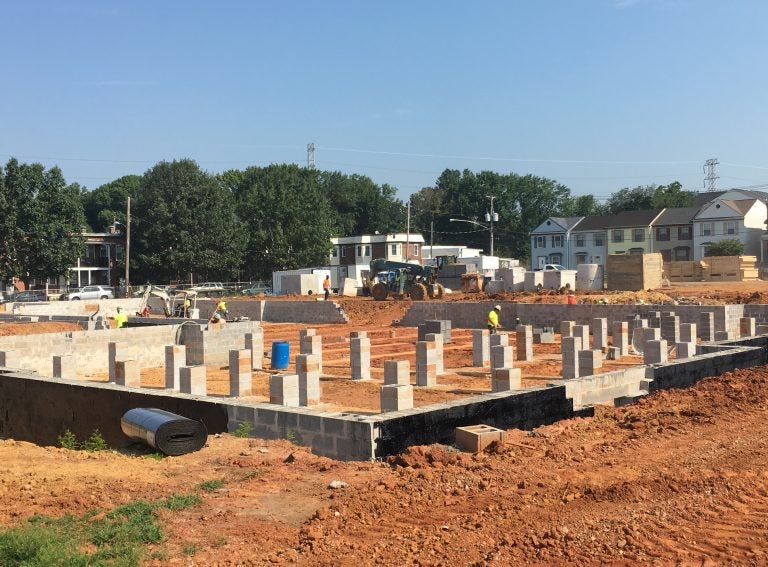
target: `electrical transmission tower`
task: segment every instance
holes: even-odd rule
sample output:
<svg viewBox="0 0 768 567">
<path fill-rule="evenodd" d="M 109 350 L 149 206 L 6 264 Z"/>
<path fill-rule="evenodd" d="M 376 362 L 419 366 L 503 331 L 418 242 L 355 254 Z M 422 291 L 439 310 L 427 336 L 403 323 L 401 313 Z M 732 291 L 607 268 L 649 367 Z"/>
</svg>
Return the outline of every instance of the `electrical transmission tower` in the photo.
<svg viewBox="0 0 768 567">
<path fill-rule="evenodd" d="M 719 162 L 717 158 L 714 158 L 706 160 L 703 170 L 706 174 L 705 180 L 705 187 L 706 191 L 715 191 L 715 181 L 720 177 L 715 174 L 715 167 Z"/>
<path fill-rule="evenodd" d="M 310 170 L 315 168 L 315 158 L 314 154 L 315 150 L 315 146 L 314 143 L 308 143 L 307 146 L 307 166 Z"/>
</svg>

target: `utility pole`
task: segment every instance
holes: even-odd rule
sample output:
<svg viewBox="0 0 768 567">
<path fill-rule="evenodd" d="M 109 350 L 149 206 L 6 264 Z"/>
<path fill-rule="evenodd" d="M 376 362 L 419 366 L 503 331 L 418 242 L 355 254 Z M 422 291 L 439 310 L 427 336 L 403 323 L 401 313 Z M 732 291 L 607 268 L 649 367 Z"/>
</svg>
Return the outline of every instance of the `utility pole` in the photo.
<svg viewBox="0 0 768 567">
<path fill-rule="evenodd" d="M 434 264 L 433 245 L 434 225 L 434 221 L 430 221 L 430 258 Z"/>
<path fill-rule="evenodd" d="M 130 196 L 127 197 L 126 220 L 126 239 L 125 262 L 125 297 L 130 298 L 130 269 L 129 265 L 130 259 L 130 238 L 131 216 L 131 209 L 130 211 L 131 200 Z"/>
<path fill-rule="evenodd" d="M 707 192 L 715 191 L 715 181 L 720 177 L 715 174 L 715 166 L 719 164 L 718 158 L 713 158 L 706 160 L 703 170 L 706 174 L 705 181 L 705 188 Z"/>
<path fill-rule="evenodd" d="M 314 154 L 315 150 L 315 146 L 314 143 L 308 143 L 307 146 L 307 169 L 315 169 L 315 158 Z"/>
<path fill-rule="evenodd" d="M 410 225 L 410 213 L 411 205 L 409 200 L 407 207 L 407 216 L 406 239 L 406 247 L 404 255 L 404 261 L 407 262 L 409 253 L 409 247 Z"/>
<path fill-rule="evenodd" d="M 489 222 L 490 242 L 490 256 L 494 256 L 494 222 L 498 222 L 498 214 L 494 212 L 494 200 L 496 197 L 492 195 L 485 196 L 490 199 L 490 213 L 486 213 L 485 218 L 486 221 Z"/>
</svg>

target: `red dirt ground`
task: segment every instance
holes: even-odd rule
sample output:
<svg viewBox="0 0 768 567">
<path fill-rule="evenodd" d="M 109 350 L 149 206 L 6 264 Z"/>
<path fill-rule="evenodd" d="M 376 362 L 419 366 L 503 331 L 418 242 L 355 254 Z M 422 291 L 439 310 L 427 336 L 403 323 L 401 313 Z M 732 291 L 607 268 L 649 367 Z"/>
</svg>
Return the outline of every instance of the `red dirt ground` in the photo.
<svg viewBox="0 0 768 567">
<path fill-rule="evenodd" d="M 690 389 L 660 392 L 626 408 L 597 407 L 595 418 L 568 420 L 530 432 L 509 430 L 506 444 L 478 455 L 464 454 L 445 446 L 414 447 L 383 462 L 337 462 L 316 456 L 286 440 L 241 439 L 228 435 L 210 437 L 206 447 L 196 453 L 158 461 L 114 452 L 84 453 L 8 440 L 0 442 L 0 525 L 16 525 L 34 514 L 81 514 L 94 508 L 106 510 L 138 498 L 154 500 L 175 493 L 189 493 L 204 480 L 225 479 L 224 488 L 203 495 L 202 505 L 182 511 L 163 511 L 161 519 L 168 538 L 161 545 L 165 560 L 147 560 L 145 565 L 252 566 L 283 564 L 348 566 L 457 565 L 768 565 L 768 367 L 759 367 L 705 380 Z M 762 289 L 724 290 L 718 294 L 766 292 Z M 334 479 L 348 484 L 341 489 L 328 487 Z M 287 326 L 276 331 L 298 333 Z"/>
</svg>

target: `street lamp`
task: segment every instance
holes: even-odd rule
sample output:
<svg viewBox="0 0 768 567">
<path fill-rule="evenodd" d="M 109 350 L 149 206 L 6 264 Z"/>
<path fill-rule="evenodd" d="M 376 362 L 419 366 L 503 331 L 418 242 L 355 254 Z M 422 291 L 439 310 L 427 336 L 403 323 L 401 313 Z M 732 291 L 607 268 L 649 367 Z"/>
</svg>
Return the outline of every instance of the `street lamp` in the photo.
<svg viewBox="0 0 768 567">
<path fill-rule="evenodd" d="M 490 240 L 490 255 L 494 257 L 494 222 L 498 222 L 499 218 L 498 213 L 494 213 L 494 204 L 493 202 L 496 197 L 491 195 L 486 195 L 486 197 L 490 199 L 490 213 L 486 213 L 485 218 L 486 222 L 489 222 Z"/>
</svg>

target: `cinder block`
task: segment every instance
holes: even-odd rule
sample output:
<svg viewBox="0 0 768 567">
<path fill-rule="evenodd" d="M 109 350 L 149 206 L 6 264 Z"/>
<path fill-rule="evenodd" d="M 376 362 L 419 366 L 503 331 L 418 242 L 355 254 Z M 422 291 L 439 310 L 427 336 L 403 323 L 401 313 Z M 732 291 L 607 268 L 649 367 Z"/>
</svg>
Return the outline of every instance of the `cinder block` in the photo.
<svg viewBox="0 0 768 567">
<path fill-rule="evenodd" d="M 597 349 L 592 349 L 590 350 L 582 350 L 578 352 L 579 366 L 579 376 L 591 376 L 599 373 L 602 367 L 602 351 Z"/>
<path fill-rule="evenodd" d="M 186 365 L 186 347 L 183 345 L 174 345 L 165 345 L 165 388 L 176 391 L 180 391 L 180 368 Z"/>
<path fill-rule="evenodd" d="M 434 343 L 435 356 L 436 360 L 435 362 L 438 375 L 444 374 L 444 361 L 443 356 L 444 350 L 443 335 L 439 333 L 427 333 L 425 336 L 426 342 Z"/>
<path fill-rule="evenodd" d="M 554 333 L 548 331 L 538 330 L 535 329 L 533 332 L 533 340 L 534 344 L 550 344 L 555 342 L 555 337 Z"/>
<path fill-rule="evenodd" d="M 384 362 L 384 385 L 405 385 L 410 384 L 410 362 L 407 360 L 390 360 Z"/>
<path fill-rule="evenodd" d="M 244 348 L 251 351 L 251 369 L 258 369 L 260 370 L 264 368 L 263 360 L 264 356 L 264 337 L 262 329 L 258 329 L 258 331 L 244 334 Z"/>
<path fill-rule="evenodd" d="M 302 406 L 315 405 L 320 403 L 321 392 L 319 364 L 317 355 L 307 354 L 297 356 L 296 366 L 299 379 L 299 404 Z"/>
<path fill-rule="evenodd" d="M 380 397 L 381 412 L 399 411 L 413 408 L 413 386 L 409 384 L 389 384 L 381 386 Z"/>
<path fill-rule="evenodd" d="M 269 388 L 270 386 L 270 403 L 284 406 L 297 407 L 300 405 L 299 389 L 299 378 L 296 374 L 291 375 L 275 374 L 270 377 Z"/>
<path fill-rule="evenodd" d="M 516 334 L 516 342 L 517 360 L 522 361 L 533 361 L 533 327 L 529 325 L 521 325 L 517 327 Z"/>
<path fill-rule="evenodd" d="M 137 361 L 131 359 L 127 360 L 119 360 L 115 361 L 115 383 L 122 386 L 138 388 L 141 387 L 140 372 L 140 368 Z"/>
<path fill-rule="evenodd" d="M 752 337 L 756 335 L 756 319 L 751 317 L 741 317 L 740 320 L 740 337 Z"/>
<path fill-rule="evenodd" d="M 490 335 L 490 347 L 499 346 L 509 346 L 509 337 L 507 333 L 495 333 Z"/>
<path fill-rule="evenodd" d="M 322 337 L 318 335 L 310 335 L 300 339 L 300 354 L 311 354 L 316 355 L 319 367 L 319 370 L 322 374 Z"/>
<path fill-rule="evenodd" d="M 475 329 L 472 331 L 473 347 L 473 367 L 487 367 L 490 363 L 490 334 L 488 330 L 484 329 Z"/>
<path fill-rule="evenodd" d="M 692 342 L 680 342 L 676 344 L 676 358 L 681 359 L 690 358 L 696 355 L 696 343 Z"/>
<path fill-rule="evenodd" d="M 588 349 L 590 344 L 589 327 L 588 325 L 574 325 L 572 335 L 580 338 L 582 342 L 582 349 Z"/>
<path fill-rule="evenodd" d="M 646 341 L 643 359 L 645 365 L 664 363 L 668 362 L 668 357 L 667 342 L 665 339 Z"/>
<path fill-rule="evenodd" d="M 437 373 L 435 364 L 427 364 L 419 365 L 417 362 L 416 375 L 416 385 L 420 387 L 431 387 L 437 385 Z"/>
<path fill-rule="evenodd" d="M 593 338 L 593 348 L 601 350 L 606 349 L 608 345 L 607 336 L 607 329 L 608 327 L 607 318 L 593 318 L 591 321 L 591 330 Z"/>
<path fill-rule="evenodd" d="M 20 358 L 16 352 L 11 350 L 7 350 L 5 351 L 0 351 L 0 367 L 20 369 Z"/>
<path fill-rule="evenodd" d="M 687 343 L 691 342 L 695 343 L 697 339 L 697 325 L 694 323 L 682 323 L 680 326 L 680 342 L 684 342 Z"/>
<path fill-rule="evenodd" d="M 303 329 L 299 331 L 299 334 L 300 340 L 306 337 L 312 336 L 316 336 L 316 329 L 312 328 L 306 328 L 308 329 Z"/>
<path fill-rule="evenodd" d="M 501 368 L 492 370 L 491 389 L 492 392 L 498 392 L 516 390 L 521 388 L 521 369 L 517 368 Z"/>
<path fill-rule="evenodd" d="M 487 447 L 493 443 L 503 444 L 505 440 L 505 431 L 500 429 L 485 425 L 476 425 L 456 428 L 456 446 L 461 450 L 474 453 L 484 451 Z"/>
<path fill-rule="evenodd" d="M 73 380 L 77 380 L 76 371 L 76 364 L 74 355 L 68 354 L 64 355 L 53 355 L 53 377 L 62 379 Z"/>
<path fill-rule="evenodd" d="M 118 353 L 120 345 L 115 342 L 110 342 L 107 344 L 108 350 L 108 378 L 109 382 L 116 382 L 116 361 L 119 355 Z"/>
<path fill-rule="evenodd" d="M 613 346 L 619 349 L 621 356 L 625 356 L 629 354 L 628 327 L 628 322 L 616 321 L 612 327 L 612 336 Z"/>
<path fill-rule="evenodd" d="M 491 369 L 502 368 L 509 368 L 513 367 L 513 351 L 511 346 L 493 346 L 491 349 Z"/>
<path fill-rule="evenodd" d="M 350 333 L 350 339 L 368 338 L 368 335 L 366 331 L 354 331 Z"/>
<path fill-rule="evenodd" d="M 574 321 L 562 321 L 560 324 L 560 328 L 561 338 L 573 336 L 573 334 L 575 323 Z"/>
<path fill-rule="evenodd" d="M 206 367 L 201 365 L 195 366 L 182 366 L 180 369 L 180 392 L 193 395 L 206 396 L 207 392 Z"/>
<path fill-rule="evenodd" d="M 715 335 L 714 312 L 704 312 L 700 314 L 700 319 L 699 336 L 703 342 L 710 342 L 715 341 Z"/>
<path fill-rule="evenodd" d="M 229 355 L 229 366 L 230 396 L 235 397 L 246 396 L 251 395 L 252 391 L 251 356 L 251 350 L 230 350 Z"/>
</svg>

